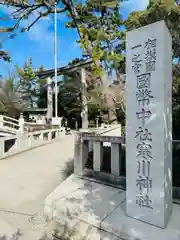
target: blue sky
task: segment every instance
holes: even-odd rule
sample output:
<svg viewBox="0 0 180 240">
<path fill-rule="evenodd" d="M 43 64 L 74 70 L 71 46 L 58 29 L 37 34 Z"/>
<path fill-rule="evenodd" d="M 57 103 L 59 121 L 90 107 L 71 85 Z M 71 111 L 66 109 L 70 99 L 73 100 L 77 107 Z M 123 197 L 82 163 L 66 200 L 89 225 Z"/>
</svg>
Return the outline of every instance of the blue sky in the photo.
<svg viewBox="0 0 180 240">
<path fill-rule="evenodd" d="M 8 64 L 0 60 L 0 75 L 6 76 L 9 70 L 14 71 L 14 65 L 18 64 L 20 66 L 31 57 L 33 61 L 33 68 L 38 68 L 42 63 L 45 68 L 54 68 L 54 47 L 53 22 L 53 18 L 54 17 L 50 16 L 45 19 L 38 22 L 29 32 L 23 33 L 18 34 L 14 39 L 9 39 L 8 34 L 4 33 L 0 33 L 0 42 L 3 41 L 3 49 L 6 49 L 9 53 L 12 59 L 12 64 Z M 58 21 L 57 25 L 58 29 L 58 66 L 62 66 L 65 65 L 74 58 L 81 57 L 81 50 L 76 42 L 78 39 L 78 35 L 76 30 L 65 28 L 65 24 L 67 20 L 66 14 L 62 14 L 58 16 Z M 122 14 L 124 18 L 131 12 L 135 10 L 141 10 L 145 9 L 149 1 L 150 0 L 130 0 L 123 3 L 122 6 Z M 4 16 L 12 11 L 10 8 L 0 7 L 0 16 Z M 23 21 L 20 26 L 27 26 L 27 21 Z M 37 16 L 32 16 L 31 19 L 32 20 Z M 1 28 L 3 23 L 0 20 Z"/>
</svg>

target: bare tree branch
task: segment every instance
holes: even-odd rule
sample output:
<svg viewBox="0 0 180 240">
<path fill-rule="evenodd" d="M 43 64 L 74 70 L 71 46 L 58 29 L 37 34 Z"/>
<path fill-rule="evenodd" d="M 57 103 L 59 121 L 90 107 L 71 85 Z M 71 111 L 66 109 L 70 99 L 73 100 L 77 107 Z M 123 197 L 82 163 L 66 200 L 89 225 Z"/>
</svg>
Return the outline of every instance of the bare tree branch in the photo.
<svg viewBox="0 0 180 240">
<path fill-rule="evenodd" d="M 26 28 L 25 28 L 21 31 L 24 31 L 22 32 L 29 31 L 33 25 L 37 23 L 40 19 L 47 16 L 52 13 L 54 13 L 54 8 L 53 10 L 49 10 L 45 12 L 40 12 L 38 17 Z M 61 13 L 66 11 L 68 9 L 65 8 L 57 10 L 57 13 Z"/>
<path fill-rule="evenodd" d="M 39 14 L 37 18 L 31 23 L 29 25 L 27 28 L 24 28 L 20 31 L 22 32 L 29 31 L 33 25 L 35 25 L 40 19 L 49 15 L 50 14 L 54 14 L 55 12 L 55 5 L 53 5 L 47 1 L 42 1 L 41 3 L 37 3 L 29 5 L 28 3 L 23 3 L 25 2 L 16 0 L 18 1 L 13 0 L 3 1 L 0 0 L 0 4 L 2 5 L 11 6 L 17 8 L 15 11 L 10 14 L 12 19 L 18 19 L 14 26 L 10 27 L 2 28 L 0 28 L 0 32 L 11 32 L 18 28 L 19 26 L 20 21 L 21 21 L 27 17 L 32 13 L 37 10 L 42 8 L 42 7 L 46 8 L 46 11 L 39 11 Z M 62 13 L 68 10 L 69 9 L 65 6 L 64 8 L 57 8 L 57 13 Z"/>
</svg>

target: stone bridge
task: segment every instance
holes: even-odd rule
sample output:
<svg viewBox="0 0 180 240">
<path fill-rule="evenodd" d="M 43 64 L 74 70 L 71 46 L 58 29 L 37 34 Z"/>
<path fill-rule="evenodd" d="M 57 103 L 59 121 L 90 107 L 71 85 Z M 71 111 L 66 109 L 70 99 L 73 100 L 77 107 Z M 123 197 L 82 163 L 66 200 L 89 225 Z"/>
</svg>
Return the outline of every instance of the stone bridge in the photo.
<svg viewBox="0 0 180 240">
<path fill-rule="evenodd" d="M 66 135 L 62 129 L 51 129 L 46 130 L 21 134 L 22 133 L 0 138 L 0 190 L 0 234 L 6 233 L 7 239 L 11 239 L 12 236 L 19 228 L 22 234 L 19 239 L 31 240 L 36 239 L 41 235 L 44 228 L 44 204 L 45 198 L 71 174 L 73 173 L 73 165 L 75 138 L 75 131 L 70 135 Z M 117 126 L 110 129 L 102 129 L 98 130 L 99 135 L 105 133 L 110 135 L 115 133 Z M 7 144 L 10 140 L 12 145 Z"/>
<path fill-rule="evenodd" d="M 11 239 L 12 234 L 19 228 L 23 234 L 20 239 L 32 240 L 37 239 L 37 235 L 41 233 L 41 229 L 43 229 L 43 217 L 42 217 L 45 197 L 53 191 L 72 171 L 72 167 L 73 165 L 72 160 L 74 152 L 74 134 L 68 136 L 64 135 L 41 145 L 42 146 L 35 145 L 29 150 L 24 149 L 21 153 L 11 151 L 11 156 L 5 154 L 2 158 L 2 152 L 1 150 L 0 171 L 0 232 L 1 234 L 5 233 L 8 237 L 7 239 Z"/>
</svg>

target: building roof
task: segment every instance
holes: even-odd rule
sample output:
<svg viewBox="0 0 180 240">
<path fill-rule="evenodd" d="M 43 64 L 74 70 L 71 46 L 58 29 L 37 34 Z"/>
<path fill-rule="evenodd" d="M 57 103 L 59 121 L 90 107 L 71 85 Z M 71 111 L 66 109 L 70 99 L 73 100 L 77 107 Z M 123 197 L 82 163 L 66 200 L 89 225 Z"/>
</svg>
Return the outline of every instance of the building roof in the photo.
<svg viewBox="0 0 180 240">
<path fill-rule="evenodd" d="M 61 67 L 57 69 L 57 73 L 58 77 L 60 75 L 67 75 L 71 73 L 78 72 L 79 72 L 81 68 L 86 68 L 90 66 L 94 62 L 90 59 L 88 59 L 88 60 L 80 62 L 76 64 L 69 65 L 62 67 Z M 36 76 L 40 78 L 42 78 L 53 77 L 55 74 L 55 69 L 48 69 L 50 70 L 39 71 L 35 72 Z"/>
</svg>

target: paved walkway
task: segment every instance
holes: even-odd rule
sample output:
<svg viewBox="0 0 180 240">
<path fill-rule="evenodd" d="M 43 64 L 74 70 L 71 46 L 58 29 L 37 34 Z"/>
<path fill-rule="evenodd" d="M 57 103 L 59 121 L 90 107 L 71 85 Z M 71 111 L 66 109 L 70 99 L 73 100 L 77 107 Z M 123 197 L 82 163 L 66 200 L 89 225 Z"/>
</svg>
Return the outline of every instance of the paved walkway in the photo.
<svg viewBox="0 0 180 240">
<path fill-rule="evenodd" d="M 0 161 L 0 219 L 5 221 L 14 228 L 19 228 L 24 235 L 20 239 L 32 240 L 36 239 L 37 232 L 42 228 L 43 220 L 42 214 L 44 205 L 44 200 L 63 180 L 67 178 L 68 172 L 72 166 L 72 159 L 74 152 L 74 136 L 65 136 L 64 139 L 46 145 L 17 155 Z"/>
</svg>

